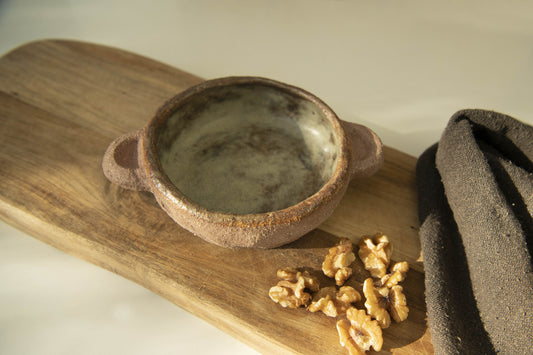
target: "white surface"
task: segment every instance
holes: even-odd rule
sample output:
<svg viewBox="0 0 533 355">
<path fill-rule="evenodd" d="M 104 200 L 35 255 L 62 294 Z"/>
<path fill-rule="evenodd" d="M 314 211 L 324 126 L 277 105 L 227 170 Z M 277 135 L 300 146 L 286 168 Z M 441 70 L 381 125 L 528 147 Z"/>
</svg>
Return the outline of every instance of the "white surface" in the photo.
<svg viewBox="0 0 533 355">
<path fill-rule="evenodd" d="M 482 108 L 496 110 L 533 124 L 533 3 L 524 1 L 452 1 L 446 5 L 423 1 L 298 1 L 294 0 L 258 1 L 190 1 L 64 0 L 46 1 L 0 0 L 0 54 L 31 40 L 51 37 L 77 39 L 110 45 L 145 55 L 206 78 L 234 75 L 261 75 L 303 87 L 325 100 L 343 119 L 363 123 L 375 130 L 386 144 L 417 156 L 438 139 L 450 116 L 461 108 Z M 57 251 L 0 223 L 0 354 L 208 354 L 253 354 L 252 350 L 139 286 L 98 268 Z"/>
</svg>

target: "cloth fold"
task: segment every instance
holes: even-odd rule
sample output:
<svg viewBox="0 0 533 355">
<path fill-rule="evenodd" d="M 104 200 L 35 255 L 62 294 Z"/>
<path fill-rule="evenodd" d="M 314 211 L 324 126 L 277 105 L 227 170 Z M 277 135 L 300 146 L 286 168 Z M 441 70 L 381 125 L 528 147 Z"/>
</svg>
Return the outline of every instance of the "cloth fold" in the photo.
<svg viewBox="0 0 533 355">
<path fill-rule="evenodd" d="M 417 182 L 421 241 L 426 277 L 425 282 L 428 319 L 436 354 L 531 354 L 533 350 L 533 128 L 507 115 L 485 110 L 464 110 L 456 113 L 450 120 L 439 142 L 425 151 L 417 162 Z"/>
</svg>

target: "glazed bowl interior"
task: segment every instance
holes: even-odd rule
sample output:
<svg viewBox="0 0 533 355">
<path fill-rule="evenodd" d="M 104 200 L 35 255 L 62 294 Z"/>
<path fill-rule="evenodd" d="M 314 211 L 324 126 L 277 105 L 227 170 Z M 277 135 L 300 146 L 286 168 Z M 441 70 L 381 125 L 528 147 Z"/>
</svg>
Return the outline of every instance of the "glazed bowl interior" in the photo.
<svg viewBox="0 0 533 355">
<path fill-rule="evenodd" d="M 334 175 L 340 153 L 339 138 L 335 133 L 334 126 L 321 107 L 294 92 L 264 84 L 243 84 L 214 87 L 185 98 L 169 117 L 162 123 L 157 136 L 157 153 L 163 171 L 182 194 L 195 203 L 210 211 L 242 215 L 276 211 L 295 205 L 316 193 Z"/>
</svg>

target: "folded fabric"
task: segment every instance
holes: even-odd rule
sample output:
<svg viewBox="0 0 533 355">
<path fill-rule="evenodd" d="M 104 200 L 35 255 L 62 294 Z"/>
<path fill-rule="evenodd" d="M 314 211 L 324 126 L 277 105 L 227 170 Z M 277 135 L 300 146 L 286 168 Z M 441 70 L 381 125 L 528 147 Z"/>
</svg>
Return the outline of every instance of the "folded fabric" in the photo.
<svg viewBox="0 0 533 355">
<path fill-rule="evenodd" d="M 450 120 L 439 142 L 423 153 L 417 163 L 417 177 L 421 244 L 425 268 L 426 299 L 429 325 L 436 354 L 533 354 L 533 128 L 507 115 L 485 110 L 463 110 L 455 114 Z"/>
</svg>

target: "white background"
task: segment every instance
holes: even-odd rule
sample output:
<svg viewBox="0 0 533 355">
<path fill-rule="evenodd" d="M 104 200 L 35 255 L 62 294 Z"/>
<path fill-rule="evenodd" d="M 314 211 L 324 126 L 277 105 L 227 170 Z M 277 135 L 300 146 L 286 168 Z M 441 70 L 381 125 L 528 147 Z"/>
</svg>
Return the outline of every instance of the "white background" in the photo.
<svg viewBox="0 0 533 355">
<path fill-rule="evenodd" d="M 153 58 L 205 78 L 233 75 L 256 75 L 269 77 L 305 88 L 323 99 L 344 119 L 365 124 L 377 132 L 386 144 L 416 156 L 438 139 L 450 116 L 462 108 L 481 108 L 501 111 L 533 125 L 533 3 L 525 1 L 449 1 L 440 3 L 425 1 L 316 1 L 278 0 L 270 1 L 176 0 L 172 1 L 100 0 L 0 0 L 0 55 L 30 40 L 46 38 L 76 39 L 114 46 Z M 139 286 L 101 269 L 62 253 L 0 222 L 0 354 L 255 354 L 253 350 Z"/>
</svg>

